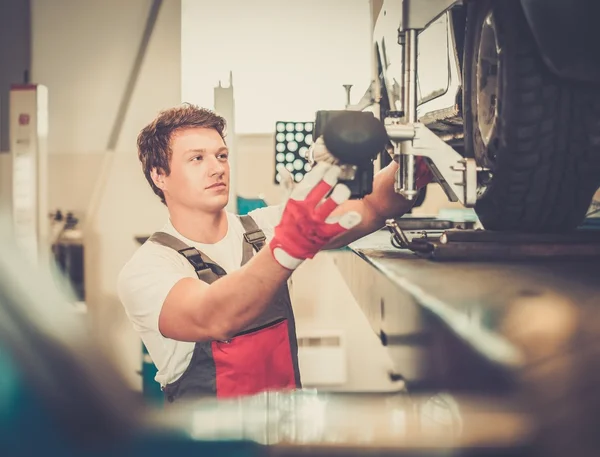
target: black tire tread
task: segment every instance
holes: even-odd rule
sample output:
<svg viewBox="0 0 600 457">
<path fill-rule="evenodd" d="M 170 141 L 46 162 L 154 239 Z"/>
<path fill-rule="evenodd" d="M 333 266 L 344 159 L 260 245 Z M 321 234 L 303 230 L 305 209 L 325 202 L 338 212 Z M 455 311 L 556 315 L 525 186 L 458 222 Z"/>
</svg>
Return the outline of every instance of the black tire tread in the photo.
<svg viewBox="0 0 600 457">
<path fill-rule="evenodd" d="M 577 227 L 584 217 L 594 193 L 600 184 L 600 87 L 576 85 L 560 80 L 549 72 L 541 57 L 523 15 L 518 0 L 504 0 L 497 2 L 474 2 L 469 8 L 493 8 L 495 20 L 504 40 L 506 86 L 502 107 L 502 121 L 499 127 L 500 144 L 497 150 L 492 183 L 477 203 L 476 210 L 482 223 L 487 229 L 544 232 L 566 231 Z M 467 135 L 476 128 L 476 119 L 470 115 L 472 125 L 466 129 Z M 474 56 L 465 56 L 465 66 L 473 64 Z M 474 139 L 472 147 L 482 148 L 483 144 Z M 476 12 L 470 11 L 469 18 L 478 17 Z"/>
</svg>

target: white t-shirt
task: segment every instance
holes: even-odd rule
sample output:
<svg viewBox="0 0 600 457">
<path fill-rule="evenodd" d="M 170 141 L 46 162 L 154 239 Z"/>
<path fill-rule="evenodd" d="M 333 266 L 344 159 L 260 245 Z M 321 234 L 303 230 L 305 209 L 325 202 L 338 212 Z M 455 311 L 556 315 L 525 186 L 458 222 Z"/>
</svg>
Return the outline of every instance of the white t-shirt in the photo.
<svg viewBox="0 0 600 457">
<path fill-rule="evenodd" d="M 158 370 L 155 380 L 163 386 L 173 382 L 181 376 L 188 366 L 192 356 L 195 343 L 178 341 L 164 337 L 158 329 L 159 316 L 163 303 L 171 289 L 179 280 L 188 277 L 197 278 L 194 268 L 183 256 L 173 249 L 151 242 L 147 242 L 140 246 L 121 271 L 118 278 L 118 291 L 119 297 L 134 328 L 138 332 Z M 243 240 L 244 228 L 236 215 L 227 212 L 228 229 L 224 238 L 215 244 L 204 244 L 191 241 L 178 233 L 169 220 L 161 230 L 180 239 L 189 246 L 194 247 L 212 259 L 228 273 L 240 268 L 243 255 Z M 274 229 L 281 217 L 283 206 L 271 206 L 251 211 L 249 214 L 263 231 L 268 241 L 272 238 Z"/>
</svg>

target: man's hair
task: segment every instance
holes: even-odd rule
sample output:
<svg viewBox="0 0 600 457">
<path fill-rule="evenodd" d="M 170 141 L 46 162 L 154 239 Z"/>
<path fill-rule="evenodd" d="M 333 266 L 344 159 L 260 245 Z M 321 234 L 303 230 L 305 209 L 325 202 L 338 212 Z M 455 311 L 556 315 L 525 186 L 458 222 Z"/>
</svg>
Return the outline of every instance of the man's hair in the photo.
<svg viewBox="0 0 600 457">
<path fill-rule="evenodd" d="M 151 172 L 155 168 L 168 176 L 170 172 L 170 163 L 172 155 L 171 142 L 173 133 L 181 129 L 198 127 L 215 129 L 223 139 L 225 139 L 226 127 L 226 120 L 211 110 L 200 108 L 193 104 L 185 103 L 185 104 L 162 111 L 158 115 L 153 121 L 141 130 L 137 138 L 138 156 L 147 180 L 155 194 L 159 196 L 162 202 L 166 204 L 163 192 L 154 183 L 151 176 Z"/>
</svg>

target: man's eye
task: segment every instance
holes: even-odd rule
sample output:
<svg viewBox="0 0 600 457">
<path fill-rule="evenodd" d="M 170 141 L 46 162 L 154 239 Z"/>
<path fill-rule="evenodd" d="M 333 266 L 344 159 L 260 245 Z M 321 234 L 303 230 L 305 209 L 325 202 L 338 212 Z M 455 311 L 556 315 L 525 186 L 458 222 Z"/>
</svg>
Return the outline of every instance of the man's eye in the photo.
<svg viewBox="0 0 600 457">
<path fill-rule="evenodd" d="M 221 154 L 220 156 L 219 154 L 219 158 L 223 160 L 227 160 L 228 158 L 228 154 Z"/>
<path fill-rule="evenodd" d="M 202 156 L 196 156 L 191 160 L 202 160 Z"/>
</svg>

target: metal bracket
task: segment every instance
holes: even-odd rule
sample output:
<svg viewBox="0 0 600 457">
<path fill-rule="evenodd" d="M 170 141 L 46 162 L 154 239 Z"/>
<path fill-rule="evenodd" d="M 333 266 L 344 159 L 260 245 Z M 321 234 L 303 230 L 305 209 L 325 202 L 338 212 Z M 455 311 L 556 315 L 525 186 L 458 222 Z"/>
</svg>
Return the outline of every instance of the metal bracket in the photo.
<svg viewBox="0 0 600 457">
<path fill-rule="evenodd" d="M 400 25 L 399 32 L 401 33 L 407 30 L 420 30 L 424 29 L 443 14 L 450 8 L 458 4 L 462 4 L 462 0 L 402 0 L 402 21 Z"/>
<path fill-rule="evenodd" d="M 405 234 L 400 227 L 397 222 L 393 219 L 387 219 L 386 222 L 386 226 L 391 234 L 391 242 L 393 246 L 399 249 L 409 249 L 409 241 Z"/>
<path fill-rule="evenodd" d="M 345 109 L 351 111 L 364 111 L 368 108 L 372 106 L 376 101 L 376 90 L 375 81 L 371 81 L 369 86 L 359 101 L 355 104 L 351 104 L 350 101 L 351 90 L 352 86 L 350 85 L 344 85 L 346 92 L 346 105 Z"/>
<path fill-rule="evenodd" d="M 466 207 L 473 207 L 477 200 L 477 172 L 485 170 L 477 166 L 475 160 L 463 157 L 424 125 L 420 123 L 404 124 L 393 118 L 388 118 L 386 122 L 386 128 L 388 135 L 394 146 L 394 159 L 401 162 L 402 157 L 407 155 L 422 156 L 428 158 L 428 164 L 433 174 L 444 190 L 449 199 L 454 202 L 458 201 Z M 405 191 L 400 187 L 396 191 L 401 194 Z M 401 147 L 408 142 L 410 147 Z"/>
</svg>

